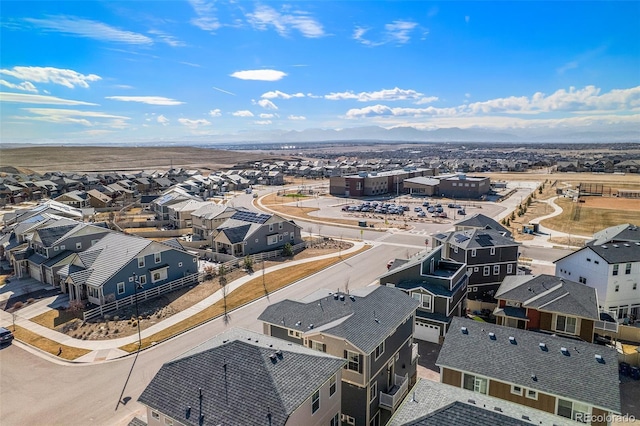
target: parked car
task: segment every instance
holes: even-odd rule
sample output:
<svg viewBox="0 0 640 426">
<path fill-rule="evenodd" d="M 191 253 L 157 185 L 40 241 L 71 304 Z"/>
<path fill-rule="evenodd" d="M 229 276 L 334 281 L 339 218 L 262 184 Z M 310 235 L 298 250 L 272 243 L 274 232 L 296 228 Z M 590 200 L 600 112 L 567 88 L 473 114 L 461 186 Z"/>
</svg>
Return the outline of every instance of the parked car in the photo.
<svg viewBox="0 0 640 426">
<path fill-rule="evenodd" d="M 466 215 L 466 213 L 464 209 L 459 209 L 457 212 L 458 215 Z"/>
<path fill-rule="evenodd" d="M 3 327 L 0 327 L 0 345 L 8 344 L 12 343 L 11 342 L 14 338 L 13 333 L 9 330 Z"/>
<path fill-rule="evenodd" d="M 415 207 L 414 210 L 415 212 L 419 212 L 423 210 L 422 209 L 421 207 Z"/>
<path fill-rule="evenodd" d="M 344 211 L 349 211 L 349 206 L 343 206 L 341 210 Z"/>
<path fill-rule="evenodd" d="M 392 259 L 388 261 L 387 265 L 387 269 L 390 269 L 395 260 L 393 259 Z"/>
<path fill-rule="evenodd" d="M 420 211 L 417 215 L 419 217 L 426 217 L 426 213 L 424 211 Z"/>
<path fill-rule="evenodd" d="M 435 207 L 432 206 L 430 207 L 426 210 L 430 213 L 434 213 L 435 211 Z"/>
<path fill-rule="evenodd" d="M 423 207 L 427 207 L 431 204 L 427 201 L 426 201 L 425 202 L 424 201 L 422 205 Z"/>
</svg>

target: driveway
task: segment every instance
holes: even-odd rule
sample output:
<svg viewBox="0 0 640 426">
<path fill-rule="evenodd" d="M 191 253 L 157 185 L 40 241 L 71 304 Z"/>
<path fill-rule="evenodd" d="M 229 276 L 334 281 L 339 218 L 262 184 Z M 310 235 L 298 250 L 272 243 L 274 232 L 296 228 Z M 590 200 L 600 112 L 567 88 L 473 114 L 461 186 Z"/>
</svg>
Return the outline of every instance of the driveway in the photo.
<svg viewBox="0 0 640 426">
<path fill-rule="evenodd" d="M 440 380 L 440 374 L 439 369 L 435 364 L 438 357 L 441 345 L 434 343 L 419 340 L 415 340 L 418 345 L 418 350 L 419 356 L 418 360 L 417 373 L 417 377 L 439 382 Z"/>
</svg>

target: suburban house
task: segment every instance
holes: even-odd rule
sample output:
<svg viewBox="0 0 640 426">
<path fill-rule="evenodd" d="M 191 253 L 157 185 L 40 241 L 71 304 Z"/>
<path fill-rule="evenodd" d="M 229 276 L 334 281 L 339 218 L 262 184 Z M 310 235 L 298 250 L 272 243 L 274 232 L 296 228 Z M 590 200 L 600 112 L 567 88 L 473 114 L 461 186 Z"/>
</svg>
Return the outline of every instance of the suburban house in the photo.
<svg viewBox="0 0 640 426">
<path fill-rule="evenodd" d="M 413 343 L 414 315 L 419 302 L 397 289 L 381 286 L 373 286 L 353 291 L 349 294 L 319 290 L 300 301 L 286 300 L 271 305 L 257 318 L 263 322 L 264 333 L 348 360 L 342 374 L 342 424 L 355 425 L 385 425 L 406 394 L 411 384 L 416 382 L 417 344 Z"/>
<path fill-rule="evenodd" d="M 96 208 L 105 208 L 111 206 L 113 200 L 107 195 L 102 193 L 96 189 L 92 189 L 87 191 L 90 206 Z"/>
<path fill-rule="evenodd" d="M 577 281 L 595 288 L 597 292 L 599 305 L 602 311 L 611 311 L 617 319 L 624 321 L 632 316 L 636 319 L 640 318 L 640 231 L 637 226 L 624 224 L 618 227 L 611 227 L 594 234 L 594 240 L 588 242 L 585 247 L 555 261 L 557 276 Z"/>
<path fill-rule="evenodd" d="M 212 241 L 211 246 L 216 253 L 224 253 L 238 257 L 242 257 L 266 251 L 281 249 L 287 242 L 293 246 L 302 242 L 301 227 L 294 222 L 275 214 L 256 213 L 243 208 L 237 208 L 235 212 L 212 232 L 211 237 Z"/>
<path fill-rule="evenodd" d="M 498 324 L 523 329 L 552 333 L 562 336 L 577 338 L 593 344 L 595 321 L 599 321 L 598 301 L 595 289 L 567 279 L 545 274 L 536 276 L 530 275 L 506 276 L 495 296 L 498 301 L 498 306 L 494 311 Z"/>
<path fill-rule="evenodd" d="M 223 204 L 218 204 L 213 202 L 209 202 L 201 206 L 195 211 L 191 212 L 192 232 L 201 239 L 207 239 L 213 231 L 236 212 L 236 209 Z"/>
<path fill-rule="evenodd" d="M 495 303 L 494 295 L 504 278 L 509 275 L 516 275 L 517 271 L 518 251 L 519 244 L 509 237 L 494 229 L 480 229 L 475 228 L 436 234 L 432 238 L 432 247 L 443 246 L 442 257 L 466 264 L 469 275 L 469 281 L 467 289 L 467 299 L 472 300 L 479 300 Z"/>
<path fill-rule="evenodd" d="M 342 390 L 340 384 L 346 360 L 248 330 L 231 329 L 180 355 L 162 366 L 137 400 L 147 408 L 147 426 L 185 425 L 198 426 L 207 425 L 283 425 L 336 426 L 340 425 Z"/>
<path fill-rule="evenodd" d="M 157 220 L 169 220 L 170 216 L 169 211 L 169 206 L 188 200 L 204 201 L 200 197 L 192 195 L 181 189 L 177 188 L 173 188 L 166 191 L 152 202 L 150 207 L 154 211 Z"/>
<path fill-rule="evenodd" d="M 621 413 L 617 352 L 614 348 L 578 341 L 569 341 L 562 337 L 470 320 L 465 318 L 454 318 L 436 362 L 440 369 L 441 382 L 450 385 L 502 399 L 570 419 L 597 425 L 607 425 L 607 416 Z"/>
<path fill-rule="evenodd" d="M 482 230 L 492 229 L 498 232 L 505 237 L 510 237 L 512 236 L 511 232 L 497 221 L 485 215 L 477 213 L 455 223 L 455 231 L 462 231 L 475 229 Z"/>
<path fill-rule="evenodd" d="M 190 228 L 192 227 L 192 213 L 210 202 L 205 201 L 193 200 L 185 200 L 168 206 L 169 220 L 171 225 L 177 229 Z"/>
<path fill-rule="evenodd" d="M 466 426 L 529 426 L 533 424 L 543 426 L 577 426 L 581 423 L 539 410 L 502 399 L 426 379 L 420 379 L 390 421 L 389 426 L 441 426 L 445 425 Z"/>
<path fill-rule="evenodd" d="M 440 343 L 447 331 L 453 316 L 459 316 L 464 313 L 463 300 L 467 290 L 467 269 L 465 264 L 442 258 L 442 245 L 429 252 L 423 252 L 411 259 L 396 266 L 397 259 L 390 270 L 379 278 L 379 284 L 401 289 L 420 303 L 416 312 L 414 338 L 431 342 Z"/>
<path fill-rule="evenodd" d="M 55 201 L 68 205 L 73 207 L 80 208 L 90 207 L 90 202 L 89 197 L 85 191 L 75 190 L 73 191 L 67 192 L 55 198 Z"/>
<path fill-rule="evenodd" d="M 69 263 L 57 271 L 61 278 L 62 291 L 69 293 L 70 300 L 86 300 L 90 303 L 100 305 L 133 295 L 138 291 L 135 286 L 139 285 L 147 290 L 198 272 L 197 257 L 172 245 L 157 242 L 138 237 L 113 232 L 109 232 L 86 249 L 73 255 Z"/>
</svg>

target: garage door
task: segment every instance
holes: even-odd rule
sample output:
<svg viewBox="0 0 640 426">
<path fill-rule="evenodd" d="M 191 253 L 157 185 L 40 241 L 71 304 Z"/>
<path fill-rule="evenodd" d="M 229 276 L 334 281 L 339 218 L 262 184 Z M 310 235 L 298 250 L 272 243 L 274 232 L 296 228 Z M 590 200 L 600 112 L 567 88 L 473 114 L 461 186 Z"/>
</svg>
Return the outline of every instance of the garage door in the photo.
<svg viewBox="0 0 640 426">
<path fill-rule="evenodd" d="M 39 281 L 42 281 L 41 271 L 39 265 L 35 265 L 30 263 L 29 268 L 29 273 L 31 277 Z"/>
<path fill-rule="evenodd" d="M 438 326 L 416 321 L 415 325 L 414 338 L 420 340 L 436 343 L 439 343 L 440 331 L 440 327 Z"/>
</svg>

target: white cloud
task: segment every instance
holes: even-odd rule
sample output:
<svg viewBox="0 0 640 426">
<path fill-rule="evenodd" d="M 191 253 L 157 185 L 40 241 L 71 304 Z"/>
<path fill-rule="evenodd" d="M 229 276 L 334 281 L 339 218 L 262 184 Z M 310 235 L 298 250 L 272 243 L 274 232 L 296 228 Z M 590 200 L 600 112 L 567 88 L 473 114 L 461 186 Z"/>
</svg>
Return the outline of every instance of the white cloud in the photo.
<svg viewBox="0 0 640 426">
<path fill-rule="evenodd" d="M 278 110 L 278 108 L 274 103 L 267 99 L 262 99 L 256 102 L 256 103 L 260 106 L 265 109 L 276 110 Z"/>
<path fill-rule="evenodd" d="M 183 41 L 179 40 L 175 37 L 164 32 L 159 30 L 149 30 L 148 33 L 156 36 L 159 40 L 172 47 L 182 47 L 187 45 Z"/>
<path fill-rule="evenodd" d="M 117 84 L 113 86 L 114 88 L 123 89 L 132 89 L 135 87 L 128 85 L 121 84 Z"/>
<path fill-rule="evenodd" d="M 470 19 L 470 16 L 467 15 L 463 18 L 465 19 L 465 23 L 469 23 Z"/>
<path fill-rule="evenodd" d="M 233 112 L 232 115 L 236 117 L 253 117 L 254 115 L 251 111 L 245 110 L 238 110 L 240 111 Z"/>
<path fill-rule="evenodd" d="M 215 31 L 222 26 L 215 15 L 216 9 L 213 1 L 199 0 L 190 0 L 189 2 L 198 16 L 197 18 L 193 18 L 190 22 L 195 26 L 205 31 Z"/>
<path fill-rule="evenodd" d="M 421 108 L 403 108 L 401 107 L 393 108 L 383 105 L 377 104 L 379 105 L 370 106 L 359 109 L 351 109 L 347 111 L 346 118 L 356 118 L 382 116 L 392 116 L 396 117 L 403 116 L 412 116 L 416 117 L 421 116 L 430 116 L 453 115 L 457 113 L 457 108 L 437 108 L 433 107 Z"/>
<path fill-rule="evenodd" d="M 263 119 L 268 119 L 273 118 L 278 115 L 277 114 L 267 113 L 262 113 L 258 116 Z"/>
<path fill-rule="evenodd" d="M 254 124 L 263 125 L 268 125 L 272 124 L 272 121 L 270 120 L 261 120 L 257 121 L 254 121 Z"/>
<path fill-rule="evenodd" d="M 80 124 L 86 126 L 92 126 L 102 124 L 117 128 L 121 128 L 126 127 L 126 120 L 129 120 L 129 117 L 114 115 L 93 111 L 86 111 L 67 109 L 45 108 L 22 108 L 23 110 L 36 115 L 30 116 L 14 117 L 17 118 L 27 120 L 41 121 L 62 124 Z M 95 119 L 106 119 L 106 122 L 92 122 L 86 118 Z"/>
<path fill-rule="evenodd" d="M 247 14 L 248 21 L 255 29 L 266 31 L 269 27 L 273 27 L 280 36 L 287 36 L 292 29 L 299 31 L 304 37 L 311 38 L 317 38 L 326 35 L 321 24 L 307 13 L 300 11 L 294 11 L 282 14 L 269 6 L 262 5 L 256 7 L 255 12 Z"/>
<path fill-rule="evenodd" d="M 276 81 L 280 80 L 288 74 L 281 71 L 269 69 L 263 69 L 261 70 L 248 70 L 238 71 L 229 75 L 232 77 L 244 80 Z"/>
<path fill-rule="evenodd" d="M 415 102 L 413 102 L 417 105 L 421 105 L 431 103 L 439 100 L 439 98 L 435 96 L 431 96 L 429 97 L 424 97 L 419 99 Z"/>
<path fill-rule="evenodd" d="M 24 103 L 39 104 L 62 105 L 98 105 L 94 103 L 64 99 L 51 96 L 39 95 L 16 93 L 12 93 L 0 92 L 0 102 L 11 102 Z"/>
<path fill-rule="evenodd" d="M 138 33 L 117 29 L 101 22 L 93 21 L 70 16 L 53 16 L 46 19 L 25 18 L 26 21 L 36 26 L 48 31 L 52 31 L 103 41 L 131 44 L 139 44 L 146 45 L 154 43 L 152 39 L 144 35 Z"/>
<path fill-rule="evenodd" d="M 266 92 L 260 96 L 262 97 L 260 98 L 271 99 L 278 99 L 278 98 L 282 99 L 301 98 L 306 96 L 302 93 L 299 93 L 289 94 L 279 91 L 275 90 L 277 91 L 272 91 Z"/>
<path fill-rule="evenodd" d="M 0 85 L 1 85 L 14 89 L 26 91 L 35 93 L 39 93 L 37 89 L 31 82 L 25 81 L 19 84 L 14 84 L 2 79 L 0 79 Z"/>
<path fill-rule="evenodd" d="M 288 118 L 290 120 L 295 120 L 299 121 L 306 120 L 306 118 L 305 116 L 301 116 L 289 115 Z"/>
<path fill-rule="evenodd" d="M 69 69 L 62 69 L 50 67 L 31 67 L 17 66 L 10 69 L 0 69 L 0 74 L 8 75 L 19 79 L 39 83 L 52 83 L 61 85 L 70 88 L 80 87 L 85 88 L 89 88 L 89 82 L 93 82 L 101 80 L 100 76 L 93 74 L 85 75 Z"/>
<path fill-rule="evenodd" d="M 352 37 L 355 40 L 367 46 L 374 47 L 390 43 L 405 44 L 411 40 L 410 34 L 418 27 L 418 24 L 411 21 L 397 20 L 385 25 L 379 41 L 373 41 L 364 37 L 372 29 L 361 27 L 356 27 L 353 32 Z M 423 40 L 428 33 L 428 31 L 423 29 L 422 34 L 422 38 Z"/>
<path fill-rule="evenodd" d="M 214 109 L 209 111 L 209 115 L 212 117 L 220 117 L 222 114 L 220 109 Z"/>
<path fill-rule="evenodd" d="M 136 102 L 148 104 L 153 105 L 160 105 L 167 106 L 180 105 L 185 103 L 180 101 L 164 97 L 154 96 L 110 96 L 105 98 L 107 99 L 128 102 Z"/>
<path fill-rule="evenodd" d="M 162 126 L 167 126 L 169 122 L 169 118 L 168 120 L 164 115 L 159 115 L 156 120 L 158 123 L 164 125 Z"/>
<path fill-rule="evenodd" d="M 180 118 L 179 117 L 178 122 L 190 128 L 195 129 L 201 126 L 207 126 L 212 124 L 207 120 L 205 119 L 195 119 L 195 120 L 184 118 Z"/>
<path fill-rule="evenodd" d="M 354 93 L 350 91 L 333 93 L 324 96 L 325 99 L 332 100 L 356 100 L 360 102 L 383 101 L 391 101 L 420 99 L 427 99 L 431 102 L 438 99 L 437 97 L 433 97 L 425 98 L 423 94 L 414 90 L 401 89 L 397 87 L 393 89 L 384 89 L 379 91 Z"/>
</svg>

